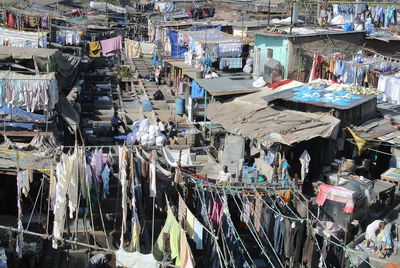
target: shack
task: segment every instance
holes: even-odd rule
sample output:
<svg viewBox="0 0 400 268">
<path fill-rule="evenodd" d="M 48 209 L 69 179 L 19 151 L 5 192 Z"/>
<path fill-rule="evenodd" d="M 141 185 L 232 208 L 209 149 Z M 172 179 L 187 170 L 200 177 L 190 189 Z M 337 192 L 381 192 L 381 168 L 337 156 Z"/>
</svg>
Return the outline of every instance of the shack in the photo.
<svg viewBox="0 0 400 268">
<path fill-rule="evenodd" d="M 284 71 L 284 78 L 289 78 L 301 81 L 305 81 L 309 76 L 313 60 L 314 53 L 319 53 L 323 55 L 330 53 L 345 52 L 348 54 L 354 54 L 364 42 L 364 31 L 353 31 L 331 30 L 319 29 L 295 28 L 290 32 L 290 28 L 283 28 L 283 33 L 267 32 L 262 31 L 255 34 L 254 59 L 254 70 L 257 75 L 264 75 L 264 66 L 267 60 L 267 49 L 273 49 L 273 59 L 279 61 L 283 67 Z"/>
</svg>

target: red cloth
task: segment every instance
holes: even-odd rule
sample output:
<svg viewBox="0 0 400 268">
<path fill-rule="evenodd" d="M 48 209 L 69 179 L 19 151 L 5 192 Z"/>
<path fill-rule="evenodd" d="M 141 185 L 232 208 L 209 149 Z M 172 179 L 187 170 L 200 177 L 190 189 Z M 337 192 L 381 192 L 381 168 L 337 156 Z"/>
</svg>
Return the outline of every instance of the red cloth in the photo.
<svg viewBox="0 0 400 268">
<path fill-rule="evenodd" d="M 321 55 L 317 54 L 314 54 L 312 70 L 312 80 L 317 79 L 322 77 L 322 65 L 324 61 L 324 59 Z"/>
<path fill-rule="evenodd" d="M 285 85 L 293 81 L 294 80 L 286 79 L 288 80 L 284 80 L 273 83 L 269 85 L 268 84 L 268 88 L 275 89 L 278 87 Z"/>
<path fill-rule="evenodd" d="M 354 209 L 354 205 L 353 194 L 354 192 L 343 187 L 324 184 L 324 185 L 319 186 L 319 192 L 316 201 L 319 206 L 323 205 L 327 199 L 338 202 L 345 203 L 346 205 L 344 209 L 345 214 L 346 213 L 352 213 Z"/>
<path fill-rule="evenodd" d="M 14 15 L 12 13 L 8 13 L 7 22 L 7 26 L 13 28 L 14 26 Z"/>
</svg>

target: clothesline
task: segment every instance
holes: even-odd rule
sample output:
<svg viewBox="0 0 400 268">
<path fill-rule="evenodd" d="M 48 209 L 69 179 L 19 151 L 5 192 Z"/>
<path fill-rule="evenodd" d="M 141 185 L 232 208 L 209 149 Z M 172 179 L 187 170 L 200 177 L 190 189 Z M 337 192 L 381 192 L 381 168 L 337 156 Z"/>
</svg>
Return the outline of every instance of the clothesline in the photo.
<svg viewBox="0 0 400 268">
<path fill-rule="evenodd" d="M 374 51 L 374 50 L 364 47 L 362 47 L 362 51 L 363 50 L 370 52 L 383 58 L 384 59 L 388 59 L 390 61 L 395 61 L 396 63 L 400 63 L 400 59 L 399 58 L 395 58 L 383 55 Z"/>
</svg>

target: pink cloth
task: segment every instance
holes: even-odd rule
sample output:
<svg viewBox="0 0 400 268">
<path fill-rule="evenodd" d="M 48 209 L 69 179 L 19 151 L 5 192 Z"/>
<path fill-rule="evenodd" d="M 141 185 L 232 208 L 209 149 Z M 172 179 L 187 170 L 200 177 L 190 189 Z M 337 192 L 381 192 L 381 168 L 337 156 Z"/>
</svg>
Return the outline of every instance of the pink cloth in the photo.
<svg viewBox="0 0 400 268">
<path fill-rule="evenodd" d="M 327 199 L 338 202 L 345 203 L 346 205 L 344 209 L 345 214 L 346 213 L 352 213 L 354 209 L 353 191 L 347 189 L 339 186 L 333 186 L 325 184 L 320 186 L 319 187 L 319 192 L 316 201 L 318 205 L 322 206 L 325 202 Z"/>
<path fill-rule="evenodd" d="M 103 56 L 107 57 L 116 55 L 117 54 L 121 51 L 122 47 L 122 37 L 120 36 L 117 37 L 108 39 L 100 41 L 101 46 L 102 48 L 102 52 Z"/>
<path fill-rule="evenodd" d="M 210 220 L 211 222 L 214 227 L 214 228 L 218 228 L 222 223 L 223 210 L 223 206 L 221 202 L 219 201 L 214 201 L 213 204 L 211 212 L 210 216 L 209 214 Z"/>
</svg>

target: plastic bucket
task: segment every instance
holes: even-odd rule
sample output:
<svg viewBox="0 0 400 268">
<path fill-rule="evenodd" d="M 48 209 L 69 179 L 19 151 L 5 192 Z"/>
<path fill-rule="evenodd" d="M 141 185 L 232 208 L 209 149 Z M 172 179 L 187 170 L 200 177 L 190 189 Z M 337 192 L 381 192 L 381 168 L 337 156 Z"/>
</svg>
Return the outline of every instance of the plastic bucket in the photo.
<svg viewBox="0 0 400 268">
<path fill-rule="evenodd" d="M 176 98 L 175 102 L 176 106 L 176 114 L 180 115 L 184 114 L 185 110 L 185 99 L 183 98 Z"/>
</svg>

